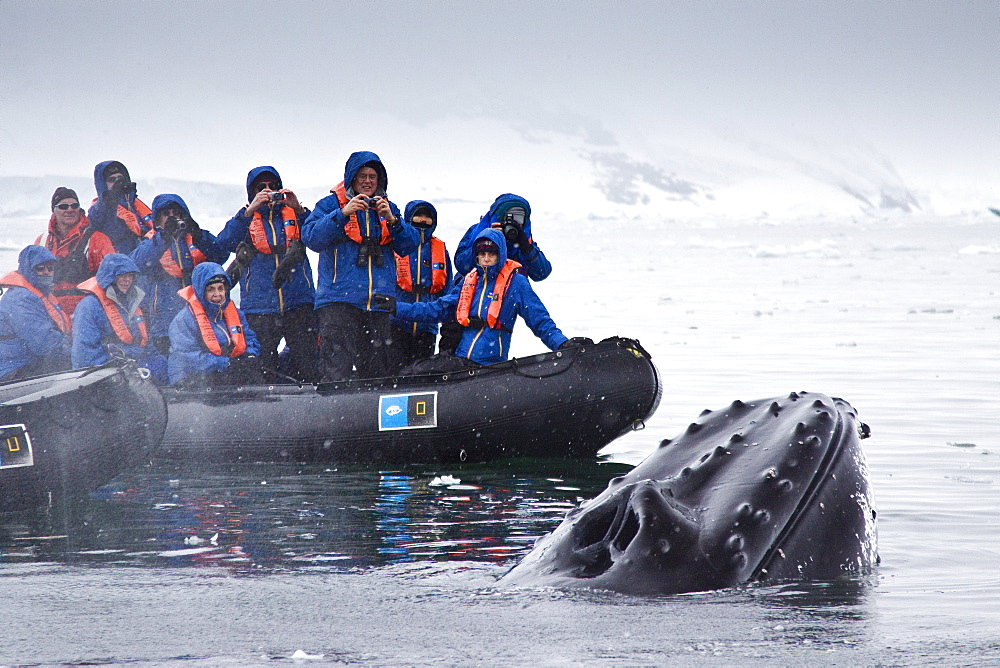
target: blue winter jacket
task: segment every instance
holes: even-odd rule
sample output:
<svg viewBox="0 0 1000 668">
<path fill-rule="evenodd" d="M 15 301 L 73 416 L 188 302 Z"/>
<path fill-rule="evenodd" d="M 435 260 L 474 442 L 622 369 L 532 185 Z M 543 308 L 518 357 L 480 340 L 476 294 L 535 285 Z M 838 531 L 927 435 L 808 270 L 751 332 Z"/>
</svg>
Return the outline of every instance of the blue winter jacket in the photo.
<svg viewBox="0 0 1000 668">
<path fill-rule="evenodd" d="M 499 317 L 500 328 L 483 328 L 465 327 L 455 354 L 481 364 L 494 364 L 508 359 L 511 335 L 517 316 L 522 317 L 531 330 L 551 350 L 555 350 L 568 339 L 556 325 L 524 275 L 516 272 L 503 299 Z M 499 230 L 486 228 L 476 238 L 488 238 L 498 245 L 500 250 L 498 264 L 485 268 L 477 266 L 473 271 L 478 272 L 478 281 L 469 315 L 486 320 L 490 304 L 494 299 L 494 287 L 497 277 L 507 258 L 503 235 Z M 397 315 L 410 320 L 441 322 L 455 314 L 461 290 L 461 282 L 454 289 L 436 301 L 416 304 L 397 303 Z"/>
<path fill-rule="evenodd" d="M 429 289 L 432 281 L 432 270 L 437 268 L 432 266 L 431 247 L 430 241 L 437 226 L 437 211 L 433 205 L 423 200 L 415 200 L 408 203 L 404 210 L 404 221 L 411 222 L 416 209 L 423 206 L 434 212 L 434 223 L 428 228 L 413 227 L 419 233 L 419 244 L 417 250 L 404 258 L 409 264 L 411 279 L 414 285 Z M 411 303 L 435 301 L 448 292 L 451 287 L 453 274 L 450 253 L 445 249 L 445 267 L 446 279 L 443 289 L 435 294 L 404 290 L 397 285 L 396 298 L 398 303 Z M 392 324 L 413 334 L 424 333 L 437 334 L 439 329 L 438 323 L 417 322 L 405 320 L 393 315 Z"/>
<path fill-rule="evenodd" d="M 176 292 L 190 283 L 190 279 L 185 280 L 196 266 L 191 255 L 191 247 L 179 241 L 168 241 L 159 228 L 154 235 L 142 241 L 130 255 L 140 271 L 140 286 L 145 292 L 146 296 L 142 307 L 146 315 L 151 337 L 167 336 L 169 326 L 174 317 L 184 306 L 184 301 Z M 201 240 L 193 245 L 205 255 L 205 261 L 223 263 L 229 254 L 219 247 L 215 236 L 202 229 Z M 154 218 L 160 210 L 171 204 L 179 204 L 190 220 L 190 211 L 181 197 L 175 194 L 160 194 L 154 199 L 152 207 Z M 160 261 L 165 252 L 169 252 L 175 263 L 182 267 L 185 276 L 173 277 L 163 269 Z"/>
<path fill-rule="evenodd" d="M 104 174 L 109 166 L 117 166 L 125 175 L 125 179 L 130 180 L 127 169 L 119 161 L 107 160 L 96 165 L 94 171 L 94 181 L 97 194 L 97 198 L 88 211 L 91 228 L 108 236 L 117 252 L 127 254 L 132 252 L 140 241 L 117 214 L 117 206 L 122 205 L 137 216 L 140 226 L 144 230 L 152 229 L 152 216 L 144 218 L 136 212 L 134 204 L 135 194 L 123 195 L 113 204 L 106 203 L 103 196 L 108 190 Z"/>
<path fill-rule="evenodd" d="M 528 239 L 532 239 L 530 211 L 530 204 L 523 198 L 513 194 L 503 194 L 497 198 L 480 221 L 469 228 L 458 245 L 455 256 L 455 268 L 457 273 L 465 275 L 475 267 L 476 260 L 472 244 L 482 230 L 489 229 L 494 222 L 499 222 L 503 213 L 513 206 L 524 207 L 526 215 L 524 231 Z M 548 277 L 552 270 L 551 265 L 536 243 L 532 240 L 530 249 L 519 248 L 515 243 L 504 239 L 508 258 L 521 263 L 523 272 L 534 281 L 540 281 Z"/>
<path fill-rule="evenodd" d="M 114 360 L 133 360 L 151 371 L 158 382 L 166 382 L 166 361 L 152 344 L 138 345 L 141 339 L 139 325 L 143 318 L 138 312 L 144 294 L 135 281 L 125 296 L 110 288 L 119 275 L 139 271 L 134 262 L 127 255 L 115 253 L 104 256 L 96 275 L 97 284 L 105 290 L 106 296 L 114 302 L 119 313 L 132 335 L 133 343 L 124 344 L 115 332 L 101 302 L 95 294 L 89 294 L 81 300 L 73 316 L 72 357 L 73 368 L 103 365 Z"/>
<path fill-rule="evenodd" d="M 0 299 L 0 379 L 31 363 L 39 362 L 47 356 L 69 356 L 69 341 L 51 318 L 42 300 L 24 287 L 8 287 Z M 50 287 L 44 286 L 33 269 L 39 264 L 55 260 L 55 256 L 45 247 L 37 245 L 29 245 L 20 252 L 18 260 L 18 273 L 44 294 L 49 294 Z"/>
<path fill-rule="evenodd" d="M 312 306 L 315 298 L 312 270 L 308 256 L 294 268 L 291 279 L 278 290 L 272 286 L 272 276 L 285 254 L 286 240 L 281 215 L 282 204 L 259 207 L 265 233 L 270 246 L 280 250 L 275 254 L 258 253 L 254 255 L 240 279 L 240 307 L 243 312 L 255 314 L 279 314 L 305 304 Z M 218 237 L 219 246 L 227 253 L 235 252 L 238 245 L 244 241 L 252 245 L 249 229 L 253 216 L 245 215 L 246 209 L 245 205 L 228 222 Z M 248 201 L 256 195 L 251 189 L 254 181 L 263 173 L 272 173 L 280 183 L 279 173 L 272 166 L 259 166 L 250 171 L 246 181 Z M 309 212 L 307 208 L 298 217 L 300 229 L 304 224 Z"/>
<path fill-rule="evenodd" d="M 409 255 L 416 250 L 419 237 L 415 229 L 403 220 L 395 204 L 390 202 L 397 225 L 389 227 L 392 242 L 379 247 L 375 253 L 381 253 L 382 267 L 370 258 L 359 268 L 357 262 L 362 245 L 347 236 L 344 227 L 349 221 L 342 213 L 335 193 L 318 201 L 301 231 L 306 246 L 320 254 L 315 305 L 317 309 L 333 303 L 347 303 L 366 311 L 381 310 L 372 307 L 372 297 L 376 294 L 390 295 L 395 293 L 396 275 L 394 253 Z M 385 196 L 387 177 L 384 167 L 375 152 L 353 152 L 345 166 L 344 183 L 350 197 L 350 187 L 357 172 L 368 163 L 373 163 L 380 175 L 379 196 Z M 358 212 L 362 236 L 366 238 L 381 236 L 381 226 L 376 211 L 370 210 L 367 217 L 364 212 Z"/>
<path fill-rule="evenodd" d="M 174 318 L 169 327 L 170 349 L 168 364 L 170 384 L 175 384 L 187 377 L 196 374 L 221 373 L 228 368 L 230 360 L 227 356 L 216 355 L 206 350 L 194 313 L 186 305 Z M 232 287 L 223 267 L 219 263 L 205 262 L 195 267 L 192 276 L 192 286 L 208 317 L 219 343 L 224 347 L 230 344 L 229 330 L 226 326 L 223 311 L 230 299 L 218 305 L 204 300 L 204 294 L 209 281 L 217 276 L 223 276 L 228 287 Z M 242 329 L 246 340 L 246 350 L 244 354 L 256 356 L 260 354 L 260 344 L 254 332 L 249 326 L 243 313 L 238 310 Z"/>
</svg>

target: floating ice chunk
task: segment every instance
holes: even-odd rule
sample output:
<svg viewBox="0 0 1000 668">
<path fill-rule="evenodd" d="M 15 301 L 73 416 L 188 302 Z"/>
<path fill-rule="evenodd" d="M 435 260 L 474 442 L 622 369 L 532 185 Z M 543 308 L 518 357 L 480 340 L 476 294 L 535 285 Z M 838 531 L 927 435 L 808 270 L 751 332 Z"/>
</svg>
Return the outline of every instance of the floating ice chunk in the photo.
<svg viewBox="0 0 1000 668">
<path fill-rule="evenodd" d="M 323 654 L 310 654 L 300 649 L 298 649 L 292 654 L 291 659 L 297 662 L 305 661 L 322 660 L 325 655 Z"/>
<path fill-rule="evenodd" d="M 428 484 L 431 486 L 443 486 L 456 485 L 462 482 L 461 480 L 452 476 L 448 475 L 438 476 L 432 479 Z"/>
</svg>

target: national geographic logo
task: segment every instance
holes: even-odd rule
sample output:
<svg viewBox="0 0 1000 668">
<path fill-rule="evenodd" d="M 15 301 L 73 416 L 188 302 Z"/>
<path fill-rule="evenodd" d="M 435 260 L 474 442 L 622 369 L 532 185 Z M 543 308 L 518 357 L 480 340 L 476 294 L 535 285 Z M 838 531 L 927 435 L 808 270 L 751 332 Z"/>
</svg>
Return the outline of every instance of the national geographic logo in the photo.
<svg viewBox="0 0 1000 668">
<path fill-rule="evenodd" d="M 409 429 L 432 428 L 437 426 L 436 402 L 437 398 L 437 391 L 408 394 L 381 396 L 379 414 L 379 431 Z"/>
<path fill-rule="evenodd" d="M 33 457 L 30 440 L 24 424 L 0 426 L 0 469 L 29 466 L 33 466 Z"/>
</svg>

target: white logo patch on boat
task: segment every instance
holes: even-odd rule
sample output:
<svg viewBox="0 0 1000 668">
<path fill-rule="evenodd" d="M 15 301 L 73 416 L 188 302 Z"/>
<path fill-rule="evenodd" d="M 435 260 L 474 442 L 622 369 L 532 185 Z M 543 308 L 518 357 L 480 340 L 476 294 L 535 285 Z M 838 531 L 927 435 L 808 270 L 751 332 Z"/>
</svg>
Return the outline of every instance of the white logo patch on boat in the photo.
<svg viewBox="0 0 1000 668">
<path fill-rule="evenodd" d="M 436 409 L 437 391 L 406 394 L 380 396 L 379 411 L 379 431 L 408 429 L 431 428 L 437 427 L 437 414 Z"/>
<path fill-rule="evenodd" d="M 30 439 L 24 424 L 0 425 L 0 469 L 33 466 L 33 457 Z"/>
</svg>

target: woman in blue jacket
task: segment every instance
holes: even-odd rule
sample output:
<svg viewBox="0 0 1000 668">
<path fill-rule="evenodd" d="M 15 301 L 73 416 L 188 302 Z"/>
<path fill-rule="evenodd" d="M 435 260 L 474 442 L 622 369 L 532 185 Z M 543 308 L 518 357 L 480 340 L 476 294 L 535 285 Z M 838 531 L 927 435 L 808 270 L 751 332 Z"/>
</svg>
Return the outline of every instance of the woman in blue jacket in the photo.
<svg viewBox="0 0 1000 668">
<path fill-rule="evenodd" d="M 5 289 L 0 301 L 0 380 L 7 381 L 62 370 L 69 369 L 69 340 L 71 324 L 51 292 L 54 281 L 56 258 L 47 248 L 39 245 L 29 245 L 20 252 L 18 259 L 18 269 L 0 278 L 0 288 Z"/>
<path fill-rule="evenodd" d="M 153 211 L 155 231 L 139 244 L 130 256 L 140 270 L 140 285 L 147 295 L 143 307 L 149 326 L 149 334 L 157 348 L 165 357 L 169 351 L 168 328 L 175 315 L 185 306 L 178 294 L 179 289 L 191 285 L 192 270 L 199 264 L 206 261 L 222 263 L 229 254 L 220 248 L 214 235 L 202 230 L 192 218 L 184 200 L 176 194 L 160 194 L 153 199 Z"/>
<path fill-rule="evenodd" d="M 229 298 L 231 282 L 222 266 L 212 261 L 197 265 L 192 273 L 192 284 L 180 290 L 178 294 L 186 306 L 175 316 L 169 327 L 170 345 L 171 349 L 168 361 L 169 381 L 172 385 L 188 379 L 217 384 L 258 381 L 260 344 L 244 315 Z"/>
<path fill-rule="evenodd" d="M 417 249 L 418 234 L 400 215 L 397 206 L 387 199 L 387 172 L 375 152 L 354 152 L 345 164 L 344 180 L 333 189 L 332 194 L 319 201 L 303 226 L 302 237 L 307 247 L 320 254 L 315 305 L 320 332 L 320 368 L 324 382 L 350 378 L 354 367 L 360 377 L 384 377 L 394 371 L 388 348 L 392 338 L 389 313 L 373 303 L 376 294 L 393 294 L 396 282 L 395 254 L 408 256 Z"/>
<path fill-rule="evenodd" d="M 284 188 L 277 170 L 270 166 L 259 166 L 249 172 L 246 181 L 248 204 L 240 209 L 218 236 L 218 244 L 225 252 L 236 252 L 236 259 L 228 268 L 229 278 L 240 283 L 240 307 L 261 343 L 263 367 L 272 370 L 278 368 L 278 344 L 283 337 L 290 351 L 295 374 L 300 381 L 311 382 L 317 380 L 317 332 L 314 308 L 315 293 L 311 266 L 301 239 L 301 229 L 309 213 L 299 202 L 294 192 Z"/>
<path fill-rule="evenodd" d="M 462 335 L 454 355 L 479 365 L 492 364 L 508 360 L 512 330 L 518 316 L 522 317 L 533 333 L 552 351 L 569 344 L 581 343 L 582 339 L 570 340 L 560 331 L 535 293 L 528 279 L 518 271 L 520 264 L 508 258 L 503 234 L 498 229 L 486 228 L 479 233 L 472 247 L 477 264 L 451 292 L 434 302 L 409 304 L 403 303 L 394 304 L 391 298 L 378 300 L 390 308 L 394 306 L 399 317 L 423 322 L 440 321 L 453 315 L 462 327 Z"/>
<path fill-rule="evenodd" d="M 434 235 L 437 225 L 437 210 L 431 203 L 421 200 L 415 200 L 408 203 L 404 210 L 404 219 L 413 226 L 420 236 L 417 250 L 408 256 L 396 258 L 397 276 L 396 301 L 413 303 L 434 301 L 445 295 L 452 286 L 452 265 L 449 253 L 444 242 Z M 434 355 L 439 327 L 438 323 L 417 322 L 405 320 L 397 315 L 392 317 L 393 333 L 393 347 L 398 355 L 397 369 L 414 362 Z"/>
<path fill-rule="evenodd" d="M 133 361 L 149 370 L 157 383 L 165 383 L 167 379 L 167 362 L 151 343 L 144 314 L 140 307 L 145 294 L 136 284 L 138 269 L 134 262 L 124 254 L 115 253 L 104 256 L 95 276 L 77 286 L 87 294 L 78 305 L 73 316 L 72 359 L 73 369 L 106 364 L 114 360 L 120 362 Z"/>
</svg>

